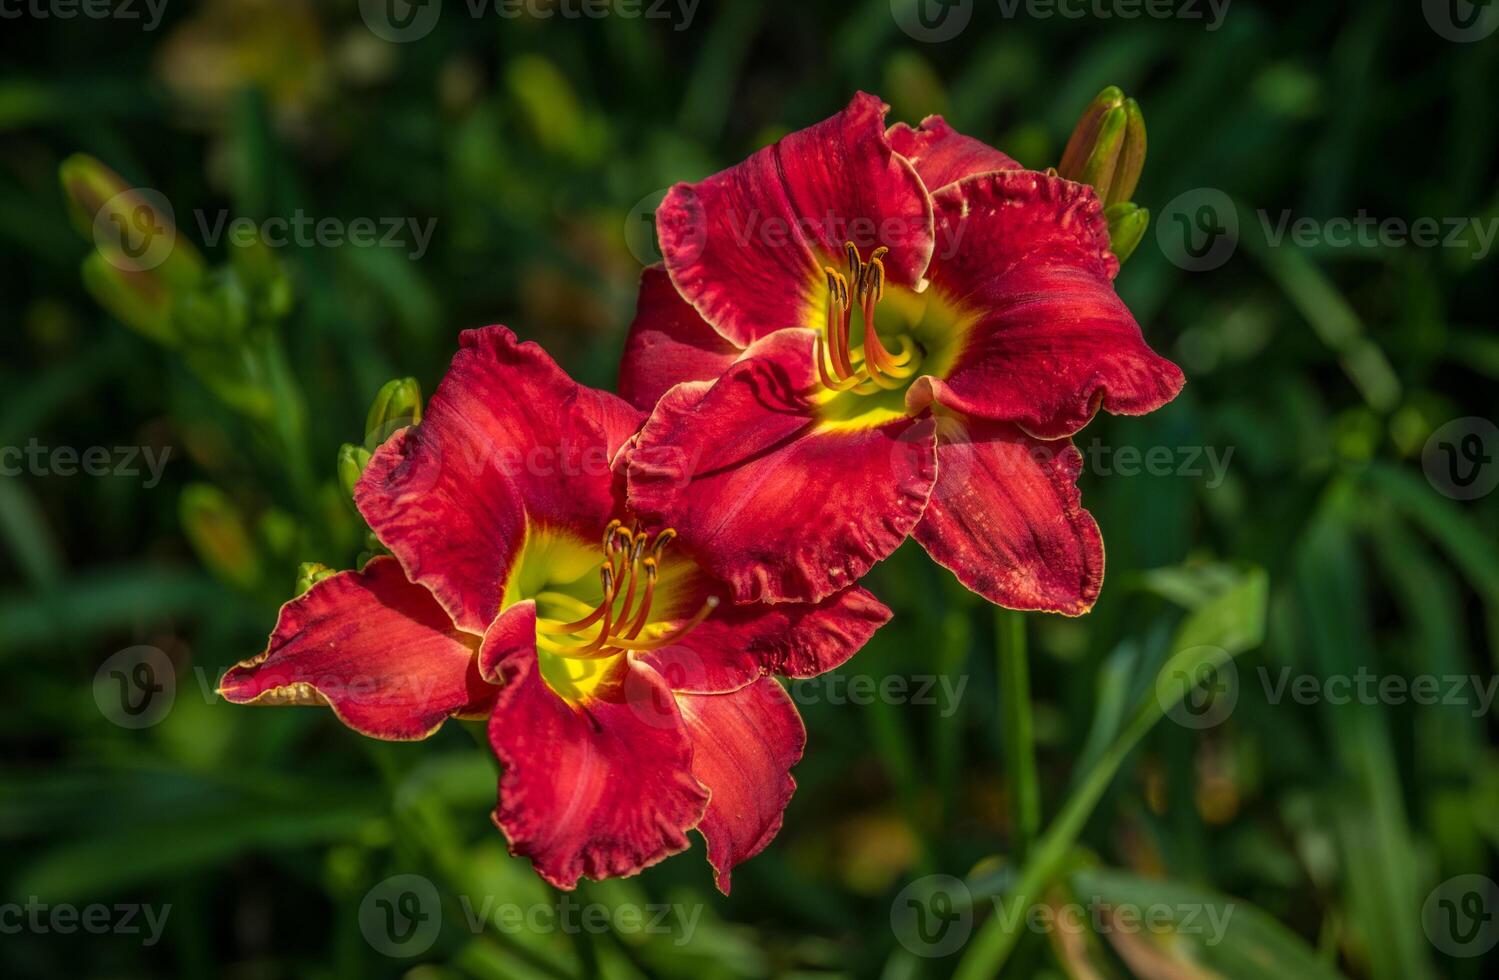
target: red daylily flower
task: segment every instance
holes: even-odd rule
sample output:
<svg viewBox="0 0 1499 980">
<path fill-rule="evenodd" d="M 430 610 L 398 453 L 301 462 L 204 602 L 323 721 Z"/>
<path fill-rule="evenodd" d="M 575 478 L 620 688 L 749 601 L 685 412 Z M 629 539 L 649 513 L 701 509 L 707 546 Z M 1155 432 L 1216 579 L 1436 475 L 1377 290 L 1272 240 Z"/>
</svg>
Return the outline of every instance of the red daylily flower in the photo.
<svg viewBox="0 0 1499 980">
<path fill-rule="evenodd" d="M 489 740 L 503 768 L 494 819 L 517 855 L 529 856 L 543 879 L 567 889 L 579 879 L 631 874 L 687 847 L 687 830 L 702 832 L 720 889 L 728 892 L 732 867 L 763 849 L 777 832 L 806 738 L 799 714 L 772 674 L 810 677 L 846 661 L 891 615 L 863 589 L 846 589 L 817 602 L 771 606 L 726 603 L 727 590 L 673 544 L 672 529 L 642 530 L 622 507 L 622 470 L 644 415 L 613 395 L 578 386 L 534 344 L 522 344 L 504 327 L 463 333 L 460 350 L 419 426 L 401 431 L 376 452 L 357 488 L 355 501 L 393 558 L 374 558 L 363 571 L 335 574 L 285 606 L 266 652 L 227 672 L 220 690 L 235 703 L 327 703 L 348 726 L 373 737 L 425 738 L 450 717 L 489 716 Z"/>
<path fill-rule="evenodd" d="M 622 394 L 640 408 L 656 405 L 628 474 L 628 503 L 642 518 L 672 523 L 686 548 L 743 601 L 807 601 L 844 589 L 911 535 L 968 587 L 1003 606 L 1080 614 L 1093 606 L 1104 574 L 1102 539 L 1075 486 L 1082 460 L 1069 438 L 1097 413 L 1144 414 L 1172 400 L 1184 382 L 1179 368 L 1152 352 L 1111 284 L 1118 270 L 1099 200 L 1090 187 L 1021 168 L 1010 158 L 930 117 L 917 127 L 883 125 L 887 105 L 861 92 L 844 111 L 696 184 L 676 184 L 656 213 L 664 264 L 646 271 L 619 381 Z"/>
</svg>

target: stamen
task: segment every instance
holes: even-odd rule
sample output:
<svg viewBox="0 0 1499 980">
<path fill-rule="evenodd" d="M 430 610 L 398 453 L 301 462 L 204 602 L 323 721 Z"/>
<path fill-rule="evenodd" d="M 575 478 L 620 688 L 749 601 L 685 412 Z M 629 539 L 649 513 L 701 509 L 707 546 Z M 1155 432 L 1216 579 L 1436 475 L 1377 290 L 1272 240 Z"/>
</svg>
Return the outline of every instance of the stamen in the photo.
<svg viewBox="0 0 1499 980">
<path fill-rule="evenodd" d="M 631 607 L 634 598 L 637 582 L 639 562 L 646 543 L 644 534 L 634 537 L 632 546 L 630 550 L 630 559 L 627 574 L 627 588 L 623 604 L 617 614 L 616 622 L 621 623 L 625 622 L 629 619 Z"/>
<path fill-rule="evenodd" d="M 829 293 L 825 329 L 826 345 L 832 353 L 832 373 L 841 380 L 852 376 L 854 372 L 847 350 L 848 284 L 841 274 L 829 267 L 825 267 Z"/>
<path fill-rule="evenodd" d="M 721 601 L 717 596 L 709 596 L 694 616 L 680 627 L 668 634 L 644 641 L 624 638 L 616 638 L 612 641 L 614 645 L 626 650 L 637 651 L 648 651 L 667 646 L 681 639 L 701 625 Z"/>
<path fill-rule="evenodd" d="M 625 631 L 624 636 L 630 639 L 636 638 L 647 624 L 655 589 L 657 577 L 657 557 L 653 555 L 646 558 L 643 563 L 646 579 L 646 584 L 639 610 L 629 628 Z"/>
<path fill-rule="evenodd" d="M 611 607 L 615 598 L 614 585 L 614 574 L 612 566 L 607 565 L 601 568 L 601 578 L 603 585 L 604 598 L 599 605 L 592 613 L 582 619 L 567 624 L 552 624 L 538 619 L 537 632 L 560 634 L 572 634 L 587 628 L 604 616 Z"/>
<path fill-rule="evenodd" d="M 639 638 L 649 623 L 659 577 L 659 562 L 667 546 L 678 534 L 673 528 L 664 529 L 653 537 L 613 521 L 603 537 L 607 560 L 599 568 L 604 597 L 588 616 L 570 623 L 558 624 L 539 619 L 537 626 L 537 644 L 540 649 L 565 657 L 590 659 L 617 655 L 624 651 L 643 651 L 656 649 L 674 642 L 699 626 L 719 603 L 718 597 L 710 597 L 693 617 L 667 635 L 643 640 Z M 534 597 L 539 601 L 558 602 L 586 609 L 586 604 L 574 597 L 558 592 L 541 592 Z M 551 636 L 576 634 L 599 623 L 597 634 L 585 643 L 571 644 L 558 642 Z M 631 610 L 641 575 L 645 577 L 638 608 Z M 623 560 L 616 565 L 616 556 Z"/>
</svg>

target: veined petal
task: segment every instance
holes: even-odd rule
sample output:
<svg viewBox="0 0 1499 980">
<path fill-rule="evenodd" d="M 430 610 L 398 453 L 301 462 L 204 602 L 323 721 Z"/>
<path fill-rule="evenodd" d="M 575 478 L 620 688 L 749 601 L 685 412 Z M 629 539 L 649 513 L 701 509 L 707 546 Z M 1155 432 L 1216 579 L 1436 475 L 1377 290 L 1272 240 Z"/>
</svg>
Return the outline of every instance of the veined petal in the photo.
<svg viewBox="0 0 1499 980">
<path fill-rule="evenodd" d="M 629 465 L 628 489 L 630 508 L 647 522 L 676 528 L 682 548 L 715 577 L 728 584 L 736 602 L 817 601 L 850 585 L 899 546 L 919 519 L 937 475 L 932 419 L 899 416 L 877 425 L 828 424 L 819 418 L 812 394 L 812 334 L 788 329 L 758 342 L 704 394 L 700 384 L 683 384 L 663 398 L 642 430 Z"/>
<path fill-rule="evenodd" d="M 506 327 L 491 327 L 462 333 L 458 355 L 431 400 L 422 424 L 399 433 L 376 452 L 356 489 L 356 502 L 372 529 L 401 562 L 412 580 L 427 586 L 462 628 L 481 635 L 497 613 L 509 571 L 520 549 L 526 524 L 564 527 L 591 538 L 615 510 L 610 465 L 621 444 L 634 432 L 643 416 L 616 396 L 582 387 L 572 380 L 535 343 L 520 343 Z"/>
<path fill-rule="evenodd" d="M 583 702 L 571 703 L 558 696 L 542 677 L 535 645 L 535 607 L 529 600 L 506 609 L 486 635 L 481 660 L 503 686 L 488 728 L 491 744 L 503 768 L 494 821 L 507 838 L 512 855 L 530 857 L 539 875 L 554 886 L 571 890 L 582 875 L 594 879 L 630 875 L 688 847 L 686 831 L 699 824 L 709 796 L 692 774 L 692 746 L 671 691 L 656 672 L 621 655 L 611 668 L 613 675 Z"/>
<path fill-rule="evenodd" d="M 673 644 L 639 655 L 666 679 L 673 691 L 710 694 L 734 691 L 768 674 L 800 678 L 817 676 L 846 662 L 891 616 L 890 610 L 868 591 L 854 585 L 815 603 L 721 603 L 702 622 Z M 665 602 L 655 607 L 663 633 L 675 630 L 701 608 L 709 596 L 726 594 L 724 585 L 695 570 L 674 581 Z M 668 566 L 663 579 L 676 571 Z"/>
<path fill-rule="evenodd" d="M 873 96 L 859 92 L 844 111 L 758 151 L 743 162 L 695 184 L 673 186 L 657 212 L 657 226 L 667 271 L 679 291 L 720 334 L 741 348 L 780 328 L 814 324 L 822 319 L 827 285 L 821 270 L 825 264 L 843 265 L 843 242 L 852 241 L 866 259 L 877 246 L 888 247 L 884 262 L 890 282 L 914 287 L 921 281 L 932 250 L 931 202 L 912 165 L 891 149 L 882 120 L 889 107 Z"/>
<path fill-rule="evenodd" d="M 1011 157 L 981 141 L 958 133 L 939 114 L 926 117 L 915 129 L 901 122 L 889 128 L 888 138 L 895 151 L 909 160 L 929 190 L 933 192 L 949 184 L 975 174 L 1001 170 L 1022 170 L 1022 166 Z"/>
<path fill-rule="evenodd" d="M 678 382 L 716 380 L 742 351 L 713 329 L 678 292 L 661 266 L 651 266 L 642 273 L 636 314 L 627 339 L 619 373 L 619 391 L 624 399 L 641 410 L 650 411 L 662 395 Z"/>
<path fill-rule="evenodd" d="M 361 571 L 343 571 L 319 582 L 306 593 L 284 605 L 265 652 L 230 669 L 220 682 L 219 692 L 230 702 L 245 704 L 327 704 L 348 727 L 371 737 L 395 740 L 422 739 L 433 733 L 449 716 L 487 714 L 499 690 L 480 678 L 475 657 L 480 637 L 460 631 L 427 590 L 408 581 L 395 560 L 377 556 Z"/>
<path fill-rule="evenodd" d="M 935 561 L 953 571 L 963 584 L 1001 607 L 1081 615 L 1089 610 L 1100 592 L 1104 571 L 1103 542 L 1094 518 L 1082 508 L 1076 482 L 1083 459 L 1070 440 L 1042 441 L 1029 436 L 1012 425 L 964 417 L 943 426 L 938 443 L 939 480 L 914 535 Z"/>
<path fill-rule="evenodd" d="M 1107 228 L 1096 194 L 1086 186 L 1032 172 L 1012 171 L 969 177 L 934 195 L 941 243 L 930 270 L 932 288 L 966 317 L 963 344 L 950 370 L 940 379 L 922 378 L 909 390 L 907 404 L 916 409 L 934 401 L 966 415 L 1013 422 L 1043 439 L 1071 435 L 1087 423 L 1100 406 L 1114 414 L 1145 414 L 1173 399 L 1185 382 L 1180 369 L 1148 348 L 1137 323 L 1111 286 L 1119 264 L 1110 251 Z"/>
<path fill-rule="evenodd" d="M 711 793 L 708 807 L 697 829 L 703 834 L 720 891 L 728 895 L 732 868 L 765 849 L 781 828 L 784 810 L 796 787 L 789 770 L 800 760 L 807 740 L 804 725 L 788 694 L 773 679 L 764 678 L 732 693 L 707 695 L 677 694 L 683 722 L 693 744 L 693 774 Z"/>
</svg>

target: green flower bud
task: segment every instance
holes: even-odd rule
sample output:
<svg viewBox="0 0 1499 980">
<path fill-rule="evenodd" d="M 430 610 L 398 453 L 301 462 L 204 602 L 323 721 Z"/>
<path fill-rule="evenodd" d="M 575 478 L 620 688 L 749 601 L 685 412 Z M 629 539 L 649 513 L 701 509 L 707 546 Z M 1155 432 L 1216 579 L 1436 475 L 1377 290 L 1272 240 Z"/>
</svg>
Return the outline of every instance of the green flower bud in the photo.
<svg viewBox="0 0 1499 980">
<path fill-rule="evenodd" d="M 373 402 L 367 417 L 365 447 L 372 452 L 399 429 L 420 423 L 422 416 L 422 394 L 420 386 L 416 379 L 407 377 L 388 381 L 380 390 Z"/>
<path fill-rule="evenodd" d="M 1105 209 L 1112 250 L 1121 263 L 1128 259 L 1142 239 L 1148 226 L 1150 214 L 1148 210 L 1128 202 L 1113 205 Z"/>
<path fill-rule="evenodd" d="M 1105 116 L 1113 109 L 1122 107 L 1124 100 L 1123 92 L 1117 86 L 1109 86 L 1102 91 L 1083 112 L 1072 133 L 1057 169 L 1059 174 L 1068 180 L 1079 180 L 1084 166 L 1094 152 L 1097 142 L 1099 129 Z"/>
<path fill-rule="evenodd" d="M 371 452 L 363 447 L 347 443 L 341 446 L 338 454 L 337 465 L 338 478 L 347 498 L 352 500 L 355 487 L 371 457 Z"/>
<path fill-rule="evenodd" d="M 148 272 L 133 272 L 111 264 L 99 252 L 92 252 L 82 264 L 82 278 L 86 289 L 100 306 L 127 326 L 153 341 L 168 346 L 173 346 L 179 341 L 173 325 L 170 295 L 160 280 Z"/>
<path fill-rule="evenodd" d="M 77 153 L 60 164 L 59 176 L 72 223 L 82 235 L 92 241 L 106 260 L 123 269 L 151 274 L 170 289 L 188 289 L 197 285 L 205 271 L 204 261 L 197 249 L 177 232 L 169 201 L 151 189 L 133 187 L 93 157 Z"/>
<path fill-rule="evenodd" d="M 1147 142 L 1143 115 L 1136 100 L 1124 98 L 1121 89 L 1111 86 L 1102 91 L 1083 113 L 1070 138 L 1057 171 L 1063 178 L 1092 185 L 1106 206 L 1128 201 L 1136 189 L 1143 167 Z"/>
<path fill-rule="evenodd" d="M 252 589 L 259 580 L 261 563 L 259 554 L 246 527 L 242 514 L 226 494 L 216 487 L 205 484 L 193 484 L 184 489 L 179 505 L 179 513 L 182 529 L 205 566 L 218 577 L 240 588 Z"/>
<path fill-rule="evenodd" d="M 324 564 L 316 562 L 302 562 L 298 569 L 294 596 L 299 596 L 304 594 L 319 582 L 338 573 Z"/>
</svg>

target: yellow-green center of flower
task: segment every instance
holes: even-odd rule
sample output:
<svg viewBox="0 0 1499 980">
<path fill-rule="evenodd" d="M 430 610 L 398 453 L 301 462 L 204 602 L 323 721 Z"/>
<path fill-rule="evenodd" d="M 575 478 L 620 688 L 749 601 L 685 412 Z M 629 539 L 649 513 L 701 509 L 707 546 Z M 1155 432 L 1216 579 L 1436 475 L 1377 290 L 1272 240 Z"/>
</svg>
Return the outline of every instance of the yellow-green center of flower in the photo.
<svg viewBox="0 0 1499 980">
<path fill-rule="evenodd" d="M 849 274 L 824 266 L 826 285 L 823 323 L 815 342 L 819 413 L 826 424 L 855 426 L 876 425 L 906 415 L 904 395 L 912 381 L 924 374 L 941 376 L 949 369 L 957 351 L 964 324 L 957 310 L 937 297 L 887 282 L 883 260 L 888 248 L 876 247 L 866 262 L 851 241 L 844 245 Z"/>
<path fill-rule="evenodd" d="M 590 545 L 574 535 L 552 529 L 529 528 L 520 563 L 507 588 L 505 605 L 532 598 L 537 610 L 536 640 L 542 675 L 556 694 L 574 702 L 593 692 L 620 655 L 663 648 L 681 639 L 703 622 L 719 602 L 711 595 L 690 618 L 673 617 L 680 581 L 690 570 L 690 562 L 674 561 L 663 570 L 662 559 L 676 532 L 669 528 L 653 535 L 626 527 L 621 520 L 613 520 L 603 534 L 601 557 L 598 543 Z"/>
</svg>

